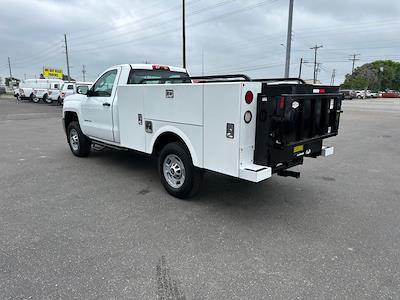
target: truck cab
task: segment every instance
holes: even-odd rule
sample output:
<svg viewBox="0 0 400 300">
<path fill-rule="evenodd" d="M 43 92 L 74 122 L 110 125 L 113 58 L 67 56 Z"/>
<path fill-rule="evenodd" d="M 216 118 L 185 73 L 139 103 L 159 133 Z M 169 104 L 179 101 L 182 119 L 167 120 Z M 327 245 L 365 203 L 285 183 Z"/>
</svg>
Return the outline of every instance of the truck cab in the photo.
<svg viewBox="0 0 400 300">
<path fill-rule="evenodd" d="M 157 156 L 161 183 L 170 194 L 179 198 L 188 198 L 198 190 L 204 169 L 259 183 L 275 174 L 285 176 L 299 177 L 299 173 L 287 169 L 303 163 L 305 157 L 314 158 L 333 154 L 333 148 L 323 145 L 324 139 L 337 135 L 341 108 L 342 95 L 338 87 L 306 85 L 301 79 L 252 79 L 245 75 L 238 74 L 215 76 L 190 77 L 185 69 L 168 66 L 141 64 L 127 64 L 112 67 L 103 72 L 90 89 L 66 98 L 63 107 L 63 122 L 71 152 L 77 156 L 88 156 L 93 144 L 123 150 L 129 149 Z"/>
</svg>

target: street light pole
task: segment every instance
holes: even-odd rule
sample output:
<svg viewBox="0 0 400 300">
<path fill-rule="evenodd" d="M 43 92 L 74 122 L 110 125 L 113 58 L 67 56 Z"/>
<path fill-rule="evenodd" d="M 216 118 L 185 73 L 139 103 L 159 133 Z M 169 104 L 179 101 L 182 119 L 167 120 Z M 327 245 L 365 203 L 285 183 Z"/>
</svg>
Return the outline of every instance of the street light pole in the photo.
<svg viewBox="0 0 400 300">
<path fill-rule="evenodd" d="M 288 27 L 287 34 L 286 51 L 286 55 L 285 72 L 284 76 L 285 78 L 289 78 L 290 68 L 291 45 L 292 35 L 292 26 L 293 12 L 293 8 L 294 0 L 289 0 L 289 8 Z"/>
<path fill-rule="evenodd" d="M 71 81 L 70 72 L 69 59 L 68 52 L 67 37 L 65 33 L 64 35 L 65 48 L 66 54 L 67 70 L 68 77 L 68 81 Z"/>
<path fill-rule="evenodd" d="M 183 47 L 183 68 L 186 68 L 186 40 L 185 23 L 185 0 L 182 0 L 182 29 Z"/>
<path fill-rule="evenodd" d="M 12 72 L 11 68 L 10 57 L 8 57 L 9 72 L 10 76 L 10 81 L 12 81 Z"/>
</svg>

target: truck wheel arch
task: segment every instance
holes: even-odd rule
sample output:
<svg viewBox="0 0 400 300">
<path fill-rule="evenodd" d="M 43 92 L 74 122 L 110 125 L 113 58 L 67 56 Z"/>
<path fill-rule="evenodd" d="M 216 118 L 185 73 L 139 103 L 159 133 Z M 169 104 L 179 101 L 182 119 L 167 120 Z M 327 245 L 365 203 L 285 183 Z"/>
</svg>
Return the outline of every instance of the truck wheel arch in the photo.
<svg viewBox="0 0 400 300">
<path fill-rule="evenodd" d="M 69 124 L 73 121 L 77 121 L 79 124 L 79 119 L 77 113 L 72 111 L 66 111 L 64 117 L 64 124 L 66 129 L 68 128 Z"/>
<path fill-rule="evenodd" d="M 167 126 L 159 129 L 154 136 L 149 146 L 152 154 L 158 154 L 164 146 L 170 143 L 176 142 L 180 142 L 185 146 L 189 153 L 191 157 L 193 165 L 200 168 L 198 157 L 194 148 L 190 140 L 185 133 L 178 129 L 171 126 Z"/>
</svg>

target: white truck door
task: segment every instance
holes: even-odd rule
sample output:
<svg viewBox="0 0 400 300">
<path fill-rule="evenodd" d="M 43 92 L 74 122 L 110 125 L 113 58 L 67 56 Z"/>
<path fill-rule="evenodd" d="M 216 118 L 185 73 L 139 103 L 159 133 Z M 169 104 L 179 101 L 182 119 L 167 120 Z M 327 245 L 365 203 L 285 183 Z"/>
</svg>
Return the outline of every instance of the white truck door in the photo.
<svg viewBox="0 0 400 300">
<path fill-rule="evenodd" d="M 113 129 L 112 108 L 113 103 L 116 92 L 119 75 L 121 68 L 117 67 L 106 71 L 96 82 L 88 93 L 83 102 L 81 107 L 83 119 L 83 132 L 93 138 L 96 138 L 107 141 L 114 141 Z"/>
</svg>

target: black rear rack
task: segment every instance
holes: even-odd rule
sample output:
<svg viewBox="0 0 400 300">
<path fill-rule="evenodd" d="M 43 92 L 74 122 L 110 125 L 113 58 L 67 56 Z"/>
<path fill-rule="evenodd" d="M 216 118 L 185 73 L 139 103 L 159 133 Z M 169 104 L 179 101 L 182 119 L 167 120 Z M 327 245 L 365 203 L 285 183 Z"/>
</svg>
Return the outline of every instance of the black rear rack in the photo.
<svg viewBox="0 0 400 300">
<path fill-rule="evenodd" d="M 297 78 L 278 78 L 256 79 L 252 79 L 248 76 L 243 74 L 230 74 L 228 75 L 218 75 L 196 76 L 184 78 L 150 78 L 141 80 L 138 84 L 152 83 L 150 82 L 164 83 L 168 82 L 175 83 L 192 83 L 194 80 L 198 83 L 203 83 L 224 82 L 262 82 L 266 83 L 271 82 L 286 82 L 290 83 L 291 82 L 296 81 L 301 84 L 306 84 L 303 79 Z"/>
</svg>

